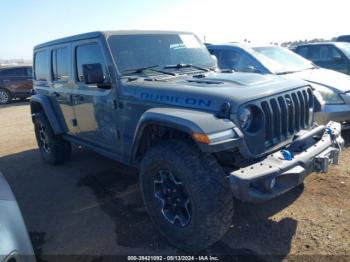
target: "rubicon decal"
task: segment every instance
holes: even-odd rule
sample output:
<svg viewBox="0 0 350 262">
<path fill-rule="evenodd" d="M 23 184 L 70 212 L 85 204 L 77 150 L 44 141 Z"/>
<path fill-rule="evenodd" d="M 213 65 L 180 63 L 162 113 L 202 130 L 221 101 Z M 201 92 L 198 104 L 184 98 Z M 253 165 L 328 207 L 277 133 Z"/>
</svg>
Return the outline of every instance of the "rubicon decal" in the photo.
<svg viewBox="0 0 350 262">
<path fill-rule="evenodd" d="M 209 100 L 199 98 L 189 97 L 175 96 L 163 95 L 148 93 L 141 93 L 140 96 L 142 100 L 147 100 L 160 102 L 167 103 L 183 105 L 187 105 L 203 107 L 210 107 L 211 105 L 211 101 Z"/>
</svg>

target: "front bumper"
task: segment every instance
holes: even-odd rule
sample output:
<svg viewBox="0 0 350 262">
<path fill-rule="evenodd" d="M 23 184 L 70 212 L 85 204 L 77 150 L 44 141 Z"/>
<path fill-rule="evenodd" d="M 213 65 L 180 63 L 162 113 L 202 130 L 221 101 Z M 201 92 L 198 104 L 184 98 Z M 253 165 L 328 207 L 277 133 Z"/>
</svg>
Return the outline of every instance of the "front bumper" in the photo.
<svg viewBox="0 0 350 262">
<path fill-rule="evenodd" d="M 324 109 L 322 111 L 315 114 L 315 120 L 318 124 L 323 125 L 327 124 L 330 121 L 334 121 L 338 122 L 342 124 L 342 128 L 343 130 L 348 129 L 350 129 L 350 104 L 342 104 L 338 105 L 325 105 Z"/>
<path fill-rule="evenodd" d="M 272 199 L 286 192 L 302 183 L 307 175 L 313 172 L 328 172 L 328 168 L 329 164 L 338 164 L 339 153 L 344 145 L 344 141 L 341 136 L 341 126 L 339 123 L 331 122 L 327 126 L 319 127 L 317 132 L 308 137 L 307 134 L 302 136 L 302 141 L 296 139 L 293 146 L 293 142 L 288 148 L 293 156 L 291 160 L 286 160 L 284 155 L 280 151 L 270 155 L 260 162 L 254 164 L 234 171 L 228 176 L 233 193 L 235 197 L 245 202 L 254 202 L 252 203 L 263 202 Z M 295 146 L 298 141 L 298 150 Z"/>
</svg>

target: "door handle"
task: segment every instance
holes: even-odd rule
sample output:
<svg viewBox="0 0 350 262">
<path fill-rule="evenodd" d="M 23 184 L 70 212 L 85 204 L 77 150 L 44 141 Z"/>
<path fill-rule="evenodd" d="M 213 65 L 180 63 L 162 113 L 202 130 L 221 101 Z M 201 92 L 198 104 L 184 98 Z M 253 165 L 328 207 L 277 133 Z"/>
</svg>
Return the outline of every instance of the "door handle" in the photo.
<svg viewBox="0 0 350 262">
<path fill-rule="evenodd" d="M 6 79 L 4 80 L 2 81 L 4 82 L 9 82 L 11 81 Z"/>
<path fill-rule="evenodd" d="M 58 97 L 61 95 L 57 92 L 53 92 L 53 94 L 52 92 L 53 96 Z"/>
</svg>

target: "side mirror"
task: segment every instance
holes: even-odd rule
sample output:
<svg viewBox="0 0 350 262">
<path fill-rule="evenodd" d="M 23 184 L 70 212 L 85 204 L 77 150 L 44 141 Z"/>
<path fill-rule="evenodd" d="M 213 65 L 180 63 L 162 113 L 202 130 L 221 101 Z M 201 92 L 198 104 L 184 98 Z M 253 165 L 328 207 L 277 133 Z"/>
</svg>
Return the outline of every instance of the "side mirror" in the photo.
<svg viewBox="0 0 350 262">
<path fill-rule="evenodd" d="M 83 69 L 84 83 L 87 84 L 103 84 L 104 80 L 104 76 L 102 66 L 100 63 L 95 63 L 93 64 L 84 64 L 82 65 Z"/>
</svg>

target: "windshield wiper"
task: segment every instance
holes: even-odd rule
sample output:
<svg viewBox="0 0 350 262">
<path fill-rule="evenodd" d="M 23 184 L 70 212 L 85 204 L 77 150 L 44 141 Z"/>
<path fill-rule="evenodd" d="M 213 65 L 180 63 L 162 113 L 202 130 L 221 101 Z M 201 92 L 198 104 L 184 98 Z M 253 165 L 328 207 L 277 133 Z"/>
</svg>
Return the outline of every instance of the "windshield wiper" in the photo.
<svg viewBox="0 0 350 262">
<path fill-rule="evenodd" d="M 207 72 L 211 71 L 210 70 L 206 68 L 201 67 L 191 64 L 177 64 L 175 65 L 167 65 L 163 68 L 166 69 L 172 69 L 172 68 L 176 69 L 189 68 L 193 68 Z"/>
<path fill-rule="evenodd" d="M 295 73 L 300 72 L 301 71 L 286 71 L 282 72 L 278 72 L 275 74 L 279 75 L 283 75 Z"/>
<path fill-rule="evenodd" d="M 144 72 L 144 71 L 148 70 L 152 71 L 169 75 L 176 76 L 176 74 L 174 73 L 169 72 L 157 69 L 154 69 L 159 66 L 158 65 L 154 65 L 152 66 L 136 68 L 127 69 L 122 72 L 124 73 L 135 74 L 139 74 Z"/>
</svg>

